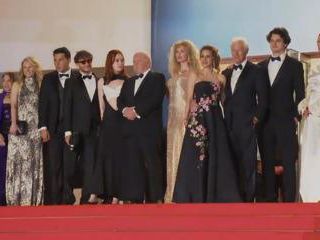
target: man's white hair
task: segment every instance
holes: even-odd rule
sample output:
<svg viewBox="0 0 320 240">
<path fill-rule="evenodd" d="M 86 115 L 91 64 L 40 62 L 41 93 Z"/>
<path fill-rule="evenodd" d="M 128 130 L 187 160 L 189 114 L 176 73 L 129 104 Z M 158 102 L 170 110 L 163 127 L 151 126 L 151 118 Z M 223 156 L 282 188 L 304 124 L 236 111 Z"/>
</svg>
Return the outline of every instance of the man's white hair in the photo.
<svg viewBox="0 0 320 240">
<path fill-rule="evenodd" d="M 239 42 L 243 43 L 247 51 L 249 50 L 249 45 L 247 39 L 244 37 L 235 37 L 233 38 L 232 39 L 231 44 L 232 46 L 235 42 Z"/>
</svg>

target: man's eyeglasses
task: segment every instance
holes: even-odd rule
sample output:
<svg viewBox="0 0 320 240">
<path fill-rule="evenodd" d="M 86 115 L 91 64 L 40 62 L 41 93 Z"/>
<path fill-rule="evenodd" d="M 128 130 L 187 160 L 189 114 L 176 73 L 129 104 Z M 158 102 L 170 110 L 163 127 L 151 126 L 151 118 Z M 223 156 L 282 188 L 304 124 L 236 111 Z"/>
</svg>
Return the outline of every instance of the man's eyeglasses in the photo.
<svg viewBox="0 0 320 240">
<path fill-rule="evenodd" d="M 88 59 L 79 61 L 77 62 L 84 65 L 87 63 L 90 64 L 92 63 L 92 59 Z"/>
</svg>

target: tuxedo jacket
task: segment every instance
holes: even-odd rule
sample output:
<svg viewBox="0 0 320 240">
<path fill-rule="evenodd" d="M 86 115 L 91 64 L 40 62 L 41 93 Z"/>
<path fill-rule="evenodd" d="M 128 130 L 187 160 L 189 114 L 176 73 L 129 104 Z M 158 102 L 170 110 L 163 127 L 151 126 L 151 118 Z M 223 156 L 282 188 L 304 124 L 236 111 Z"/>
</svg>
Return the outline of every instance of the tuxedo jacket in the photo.
<svg viewBox="0 0 320 240">
<path fill-rule="evenodd" d="M 270 102 L 268 105 L 268 111 L 269 117 L 272 117 L 284 119 L 292 119 L 296 116 L 299 120 L 298 106 L 299 102 L 304 99 L 305 95 L 304 78 L 304 72 L 302 64 L 297 60 L 288 56 L 286 56 L 272 85 L 270 83 L 268 71 L 269 58 L 259 64 L 262 68 L 266 77 L 268 78 L 268 82 L 270 89 Z"/>
<path fill-rule="evenodd" d="M 50 134 L 56 133 L 59 124 L 63 124 L 63 109 L 63 97 L 65 90 L 62 86 L 57 71 L 53 71 L 46 74 L 43 79 L 40 90 L 39 101 L 39 122 L 38 124 L 39 128 L 43 127 L 47 127 Z M 75 70 L 71 71 L 70 81 L 74 81 L 79 73 Z"/>
<path fill-rule="evenodd" d="M 231 88 L 231 79 L 233 68 L 224 70 L 222 73 L 226 78 L 225 95 L 224 105 L 225 117 L 227 123 L 228 129 L 233 128 L 233 125 L 238 123 L 244 125 L 252 126 L 252 121 L 253 117 L 257 117 L 260 122 L 265 118 L 268 102 L 268 86 L 267 79 L 264 75 L 262 69 L 248 60 L 243 69 L 235 86 L 233 94 Z"/>
<path fill-rule="evenodd" d="M 96 76 L 96 89 L 92 101 L 91 101 L 90 97 L 80 73 L 79 73 L 74 80 L 68 79 L 65 83 L 64 106 L 64 127 L 65 131 L 77 132 L 79 134 L 88 135 L 97 130 L 100 123 L 100 116 L 98 96 L 98 88 L 97 83 L 98 79 Z"/>
<path fill-rule="evenodd" d="M 165 78 L 163 74 L 155 72 L 149 71 L 143 80 L 135 95 L 134 93 L 135 85 L 135 81 L 138 77 L 133 77 L 125 81 L 122 88 L 119 96 L 117 100 L 118 111 L 122 112 L 125 107 L 130 107 L 134 106 L 136 113 L 142 118 L 131 121 L 124 118 L 122 130 L 123 135 L 126 136 L 134 135 L 147 136 L 161 137 L 162 125 L 162 104 L 165 93 Z"/>
</svg>

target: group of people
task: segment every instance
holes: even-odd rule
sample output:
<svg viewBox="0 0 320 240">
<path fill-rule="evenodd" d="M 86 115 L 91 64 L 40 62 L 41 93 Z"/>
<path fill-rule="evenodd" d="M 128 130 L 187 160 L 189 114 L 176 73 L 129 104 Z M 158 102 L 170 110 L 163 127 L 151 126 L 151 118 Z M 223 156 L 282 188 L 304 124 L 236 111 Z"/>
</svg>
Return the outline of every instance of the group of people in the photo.
<svg viewBox="0 0 320 240">
<path fill-rule="evenodd" d="M 0 96 L 0 118 L 1 122 L 0 149 L 0 200 L 2 205 L 75 204 L 74 188 L 82 188 L 80 204 L 115 203 L 254 202 L 256 197 L 257 153 L 259 149 L 263 165 L 263 201 L 276 202 L 278 198 L 275 165 L 280 161 L 283 167 L 282 180 L 282 199 L 288 203 L 296 200 L 296 162 L 298 154 L 297 124 L 304 118 L 315 122 L 319 121 L 319 99 L 314 100 L 312 89 L 305 99 L 304 73 L 302 64 L 285 53 L 291 40 L 286 28 L 274 28 L 267 36 L 272 55 L 263 62 L 256 64 L 250 62 L 247 58 L 249 47 L 245 37 L 234 38 L 231 43 L 231 53 L 234 63 L 220 73 L 220 57 L 216 48 L 210 45 L 203 46 L 199 53 L 195 45 L 189 40 L 178 41 L 171 46 L 169 57 L 169 72 L 171 77 L 167 82 L 163 74 L 152 71 L 150 58 L 146 53 L 138 52 L 133 57 L 133 77 L 126 74 L 124 55 L 120 50 L 110 50 L 106 58 L 104 75 L 101 79 L 92 72 L 93 55 L 85 50 L 78 51 L 73 58 L 78 70 L 70 70 L 71 54 L 64 46 L 53 51 L 55 70 L 43 76 L 38 62 L 32 56 L 23 59 L 17 82 L 13 80 L 14 76 L 10 73 L 3 74 L 3 92 Z M 169 100 L 167 129 L 164 133 L 162 120 L 163 100 L 166 94 Z M 313 194 L 314 199 L 302 197 L 304 201 L 319 201 L 320 195 Z M 309 155 L 303 161 L 309 161 L 310 150 L 301 150 L 302 154 Z M 307 131 L 317 131 L 320 137 L 319 122 L 316 128 Z M 319 85 L 315 79 L 313 86 Z M 316 169 L 312 174 L 317 175 Z"/>
</svg>

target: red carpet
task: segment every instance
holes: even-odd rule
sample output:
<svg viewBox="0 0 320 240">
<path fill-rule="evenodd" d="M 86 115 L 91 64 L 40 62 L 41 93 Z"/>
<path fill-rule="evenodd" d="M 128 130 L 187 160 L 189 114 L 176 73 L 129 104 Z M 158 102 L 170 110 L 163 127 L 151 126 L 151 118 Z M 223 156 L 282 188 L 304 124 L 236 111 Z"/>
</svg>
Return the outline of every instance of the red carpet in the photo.
<svg viewBox="0 0 320 240">
<path fill-rule="evenodd" d="M 6 207 L 0 208 L 0 240 L 36 239 L 55 240 L 86 239 L 92 240 L 109 239 L 146 239 L 157 240 L 172 239 L 195 240 L 199 239 L 236 240 L 246 239 L 271 240 L 320 240 L 320 204 L 199 204 L 189 205 L 172 204 L 168 205 L 153 205 L 71 206 L 47 207 Z"/>
</svg>

